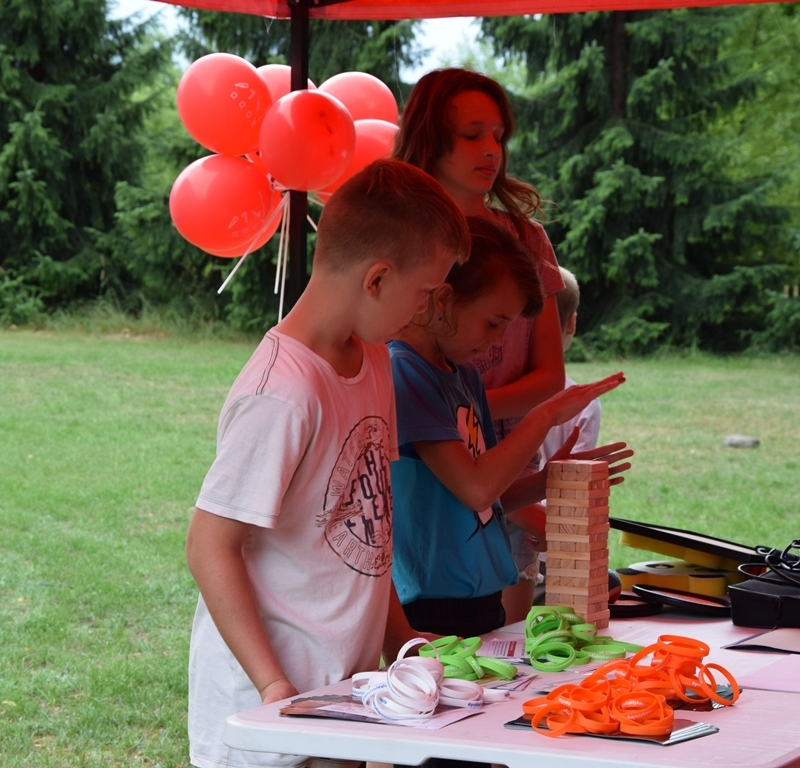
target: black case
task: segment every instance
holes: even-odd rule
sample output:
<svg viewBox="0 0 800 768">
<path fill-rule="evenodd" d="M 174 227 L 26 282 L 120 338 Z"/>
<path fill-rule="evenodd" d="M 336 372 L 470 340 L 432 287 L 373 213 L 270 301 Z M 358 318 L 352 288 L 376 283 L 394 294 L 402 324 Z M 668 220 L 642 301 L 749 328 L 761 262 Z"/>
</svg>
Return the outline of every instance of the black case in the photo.
<svg viewBox="0 0 800 768">
<path fill-rule="evenodd" d="M 747 627 L 771 629 L 778 628 L 800 628 L 800 585 L 793 585 L 773 574 L 766 574 L 728 587 L 731 606 L 731 619 L 734 625 Z"/>
</svg>

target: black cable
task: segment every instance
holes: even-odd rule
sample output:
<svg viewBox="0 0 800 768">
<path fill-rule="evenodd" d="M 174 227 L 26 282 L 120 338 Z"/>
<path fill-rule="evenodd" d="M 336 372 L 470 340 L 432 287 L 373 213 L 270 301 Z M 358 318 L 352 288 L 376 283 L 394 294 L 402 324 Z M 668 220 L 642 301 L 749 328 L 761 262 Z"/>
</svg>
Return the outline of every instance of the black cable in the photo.
<svg viewBox="0 0 800 768">
<path fill-rule="evenodd" d="M 738 566 L 737 570 L 749 578 L 767 580 L 766 576 L 771 573 L 792 586 L 800 586 L 800 556 L 791 552 L 792 549 L 800 550 L 800 539 L 795 539 L 782 550 L 758 545 L 755 549 L 756 554 L 763 558 L 763 564 L 757 563 L 745 563 Z M 757 568 L 762 572 L 751 572 L 751 568 Z M 768 569 L 765 573 L 764 568 Z"/>
</svg>

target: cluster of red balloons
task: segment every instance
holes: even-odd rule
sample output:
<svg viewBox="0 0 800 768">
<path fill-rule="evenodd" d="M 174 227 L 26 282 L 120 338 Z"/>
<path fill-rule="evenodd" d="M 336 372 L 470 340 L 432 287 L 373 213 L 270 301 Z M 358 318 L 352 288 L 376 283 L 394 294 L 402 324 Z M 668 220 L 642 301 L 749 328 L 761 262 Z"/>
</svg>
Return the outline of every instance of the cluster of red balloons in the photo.
<svg viewBox="0 0 800 768">
<path fill-rule="evenodd" d="M 257 68 L 244 59 L 228 53 L 212 53 L 193 62 L 184 73 L 177 88 L 177 110 L 191 137 L 214 154 L 191 163 L 180 174 L 172 187 L 169 204 L 172 221 L 183 237 L 209 253 L 224 257 L 240 256 L 264 245 L 280 225 L 284 189 L 313 191 L 323 202 L 348 178 L 374 160 L 390 154 L 397 129 L 398 109 L 390 89 L 380 80 L 363 72 L 340 73 L 316 87 L 310 80 L 306 90 L 290 91 L 290 67 L 273 63 Z"/>
</svg>

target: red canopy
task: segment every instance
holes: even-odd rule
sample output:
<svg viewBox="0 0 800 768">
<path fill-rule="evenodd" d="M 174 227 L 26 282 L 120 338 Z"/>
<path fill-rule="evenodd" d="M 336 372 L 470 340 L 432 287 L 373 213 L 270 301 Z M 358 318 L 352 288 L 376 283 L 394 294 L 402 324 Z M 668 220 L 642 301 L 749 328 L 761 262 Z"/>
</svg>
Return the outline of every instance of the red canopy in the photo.
<svg viewBox="0 0 800 768">
<path fill-rule="evenodd" d="M 349 20 L 380 20 L 413 19 L 464 16 L 506 16 L 539 13 L 566 13 L 587 11 L 665 9 L 681 7 L 727 5 L 750 3 L 754 0 L 424 0 L 415 2 L 408 0 L 299 0 L 292 2 L 287 0 L 164 0 L 171 4 L 210 10 L 236 12 L 278 18 L 291 18 L 293 5 L 307 7 L 309 18 Z M 755 0 L 756 3 L 770 0 Z"/>
</svg>

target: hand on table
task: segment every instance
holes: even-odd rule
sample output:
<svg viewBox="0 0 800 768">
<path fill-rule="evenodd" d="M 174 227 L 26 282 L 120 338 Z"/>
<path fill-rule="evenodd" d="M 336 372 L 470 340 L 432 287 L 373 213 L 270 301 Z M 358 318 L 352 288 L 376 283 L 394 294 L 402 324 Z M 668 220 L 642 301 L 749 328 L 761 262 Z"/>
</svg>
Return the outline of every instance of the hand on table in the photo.
<svg viewBox="0 0 800 768">
<path fill-rule="evenodd" d="M 279 679 L 266 686 L 260 693 L 264 705 L 294 696 L 300 692 L 286 679 Z"/>
</svg>

